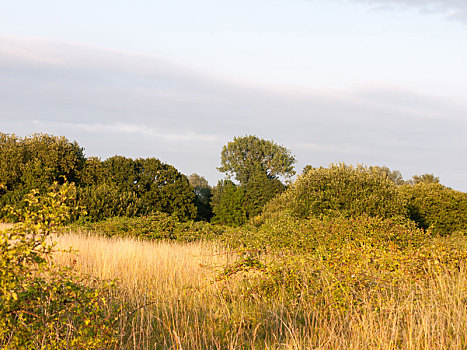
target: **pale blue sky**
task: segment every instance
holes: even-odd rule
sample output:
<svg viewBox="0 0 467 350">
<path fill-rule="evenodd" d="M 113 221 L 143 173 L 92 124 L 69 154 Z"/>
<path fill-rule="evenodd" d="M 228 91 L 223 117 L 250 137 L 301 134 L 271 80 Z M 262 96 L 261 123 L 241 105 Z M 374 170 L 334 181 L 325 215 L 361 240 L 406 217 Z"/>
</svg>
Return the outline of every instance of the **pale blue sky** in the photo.
<svg viewBox="0 0 467 350">
<path fill-rule="evenodd" d="M 0 131 L 22 134 L 39 131 L 61 134 L 78 141 L 90 155 L 105 157 L 118 153 L 134 157 L 155 156 L 174 165 L 185 173 L 198 172 L 214 184 L 222 175 L 216 172 L 220 156 L 220 148 L 234 136 L 251 134 L 274 139 L 292 150 L 298 159 L 297 171 L 307 164 L 324 165 L 335 162 L 378 164 L 401 170 L 406 178 L 418 173 L 432 172 L 441 177 L 442 182 L 457 189 L 467 190 L 467 69 L 467 6 L 455 0 L 243 0 L 238 1 L 206 0 L 137 1 L 0 0 Z"/>
</svg>

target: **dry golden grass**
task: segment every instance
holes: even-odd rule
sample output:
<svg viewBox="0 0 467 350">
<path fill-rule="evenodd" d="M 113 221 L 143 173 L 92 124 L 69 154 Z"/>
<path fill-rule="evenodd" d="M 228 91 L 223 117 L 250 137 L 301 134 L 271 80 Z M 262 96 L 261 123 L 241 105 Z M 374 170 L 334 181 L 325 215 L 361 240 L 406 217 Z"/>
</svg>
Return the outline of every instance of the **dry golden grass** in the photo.
<svg viewBox="0 0 467 350">
<path fill-rule="evenodd" d="M 64 265 L 72 266 L 77 271 L 105 279 L 118 279 L 119 291 L 113 299 L 130 306 L 122 314 L 120 326 L 122 330 L 120 348 L 132 349 L 344 349 L 467 349 L 467 275 L 465 269 L 455 273 L 433 273 L 429 286 L 421 287 L 397 294 L 378 309 L 369 305 L 345 313 L 333 312 L 331 303 L 318 309 L 305 300 L 293 311 L 287 308 L 279 299 L 271 301 L 242 296 L 239 292 L 235 281 L 218 283 L 213 281 L 217 268 L 234 257 L 223 253 L 214 243 L 158 243 L 144 242 L 128 239 L 110 239 L 74 233 L 69 233 L 58 237 L 59 247 L 79 249 L 77 256 L 66 253 L 56 253 L 56 261 Z"/>
<path fill-rule="evenodd" d="M 0 230 L 5 230 L 11 228 L 13 225 L 14 224 L 6 223 L 0 223 Z"/>
<path fill-rule="evenodd" d="M 147 294 L 157 298 L 164 298 L 169 294 L 174 297 L 179 293 L 185 293 L 187 288 L 207 288 L 215 267 L 220 266 L 227 261 L 228 255 L 222 253 L 218 253 L 214 245 L 207 243 L 188 243 L 184 244 L 168 242 L 162 242 L 154 243 L 126 238 L 117 238 L 111 239 L 102 237 L 67 233 L 59 237 L 57 249 L 70 249 L 78 251 L 74 254 L 66 253 L 56 253 L 56 261 L 63 265 L 71 266 L 83 273 L 91 275 L 101 279 L 118 279 L 121 287 L 131 299 L 137 299 L 143 294 Z"/>
</svg>

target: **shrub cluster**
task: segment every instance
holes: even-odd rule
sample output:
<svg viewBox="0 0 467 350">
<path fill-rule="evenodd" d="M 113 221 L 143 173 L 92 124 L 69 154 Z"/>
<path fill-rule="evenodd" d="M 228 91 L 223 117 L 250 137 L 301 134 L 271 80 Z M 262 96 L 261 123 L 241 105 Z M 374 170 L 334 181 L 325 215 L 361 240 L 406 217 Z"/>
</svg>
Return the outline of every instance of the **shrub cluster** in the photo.
<svg viewBox="0 0 467 350">
<path fill-rule="evenodd" d="M 400 187 L 400 190 L 407 202 L 408 206 L 408 216 L 413 220 L 422 228 L 426 229 L 431 228 L 434 233 L 444 235 L 458 231 L 463 231 L 467 230 L 467 193 L 454 190 L 437 183 L 420 182 L 413 185 L 405 185 Z"/>
<path fill-rule="evenodd" d="M 224 241 L 234 249 L 242 249 L 244 253 L 240 260 L 226 268 L 221 278 L 227 278 L 240 272 L 247 276 L 245 283 L 245 295 L 261 298 L 275 298 L 280 294 L 286 302 L 297 303 L 301 299 L 311 300 L 317 305 L 331 304 L 343 309 L 357 306 L 365 299 L 377 298 L 372 302 L 383 303 L 385 299 L 414 283 L 425 283 L 434 269 L 449 273 L 459 270 L 462 264 L 467 258 L 467 251 L 458 248 L 446 240 L 432 238 L 431 233 L 416 227 L 413 222 L 389 218 L 385 219 L 367 216 L 352 217 L 330 216 L 318 218 L 300 219 L 284 214 L 272 220 L 268 220 L 258 228 L 246 227 L 242 230 L 228 231 L 224 234 Z M 253 270 L 254 274 L 244 274 Z"/>
<path fill-rule="evenodd" d="M 252 219 L 261 214 L 264 205 L 279 194 L 285 191 L 285 187 L 278 178 L 268 178 L 265 173 L 253 173 L 246 184 L 237 185 L 229 180 L 224 180 L 219 182 L 213 191 L 212 203 L 214 215 L 212 219 L 213 223 L 225 224 L 233 226 L 241 226 L 250 219 Z"/>
<path fill-rule="evenodd" d="M 224 228 L 202 221 L 197 222 L 193 221 L 189 221 L 181 222 L 177 217 L 171 216 L 165 213 L 155 213 L 146 217 L 115 217 L 97 222 L 81 224 L 77 223 L 75 227 L 88 232 L 101 235 L 108 237 L 128 237 L 152 240 L 162 240 L 191 241 L 211 239 L 222 235 Z"/>
<path fill-rule="evenodd" d="M 381 172 L 374 169 L 362 166 L 355 167 L 341 164 L 332 165 L 328 168 L 309 168 L 305 174 L 298 178 L 289 189 L 266 205 L 262 213 L 265 218 L 283 211 L 290 213 L 293 217 L 304 218 L 312 216 L 327 215 L 359 216 L 365 214 L 371 216 L 377 216 L 386 218 L 405 215 L 406 210 L 403 198 L 398 191 L 396 184 Z"/>
<path fill-rule="evenodd" d="M 113 288 L 112 284 L 96 281 L 87 277 L 73 275 L 72 271 L 53 266 L 50 259 L 53 252 L 53 245 L 50 239 L 50 233 L 70 218 L 71 209 L 68 204 L 75 191 L 74 187 L 66 184 L 60 187 L 56 186 L 48 195 L 40 196 L 36 190 L 27 195 L 25 199 L 26 207 L 18 212 L 12 209 L 14 215 L 20 218 L 21 222 L 8 229 L 0 231 L 0 348 L 5 349 L 63 349 L 67 348 L 94 349 L 108 348 L 118 342 L 118 329 L 113 325 L 118 319 L 118 309 L 108 303 L 108 296 Z"/>
</svg>

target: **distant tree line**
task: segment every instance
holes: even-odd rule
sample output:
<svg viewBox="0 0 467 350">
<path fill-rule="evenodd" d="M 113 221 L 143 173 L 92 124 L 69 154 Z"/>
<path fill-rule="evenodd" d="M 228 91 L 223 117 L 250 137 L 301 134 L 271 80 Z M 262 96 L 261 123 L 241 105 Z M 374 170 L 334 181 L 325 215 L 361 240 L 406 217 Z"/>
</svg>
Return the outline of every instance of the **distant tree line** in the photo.
<svg viewBox="0 0 467 350">
<path fill-rule="evenodd" d="M 271 140 L 266 140 L 251 135 L 235 138 L 222 148 L 220 170 L 227 177 L 211 187 L 205 178 L 197 174 L 191 174 L 188 178 L 173 167 L 155 158 L 133 159 L 121 156 L 113 156 L 103 161 L 94 157 L 86 158 L 81 147 L 75 142 L 68 141 L 65 137 L 37 134 L 22 138 L 12 135 L 0 133 L 0 205 L 22 206 L 22 197 L 33 189 L 44 191 L 55 181 L 61 183 L 65 181 L 74 182 L 77 188 L 76 206 L 84 208 L 87 214 L 74 219 L 96 221 L 117 216 L 135 217 L 149 215 L 155 212 L 167 213 L 182 221 L 195 219 L 233 226 L 239 226 L 248 222 L 259 223 L 266 218 L 285 212 L 300 218 L 338 215 L 349 217 L 364 215 L 387 218 L 398 217 L 415 221 L 419 227 L 441 234 L 467 229 L 467 193 L 456 191 L 441 184 L 438 177 L 431 174 L 417 175 L 406 182 L 399 171 L 383 166 L 349 166 L 344 164 L 332 165 L 326 168 L 307 165 L 294 183 L 290 181 L 295 174 L 294 167 L 295 159 L 289 150 Z"/>
<path fill-rule="evenodd" d="M 93 221 L 115 216 L 134 216 L 147 215 L 156 211 L 168 213 L 182 220 L 194 219 L 198 213 L 195 204 L 195 195 L 185 176 L 172 166 L 164 163 L 155 158 L 137 159 L 115 156 L 102 161 L 94 157 L 86 158 L 81 147 L 75 142 L 70 142 L 66 138 L 42 134 L 35 134 L 24 138 L 0 133 L 0 203 L 2 207 L 6 205 L 21 206 L 24 195 L 33 189 L 44 191 L 55 181 L 62 183 L 66 181 L 75 183 L 78 188 L 76 205 L 85 209 L 87 213 L 86 219 Z"/>
</svg>

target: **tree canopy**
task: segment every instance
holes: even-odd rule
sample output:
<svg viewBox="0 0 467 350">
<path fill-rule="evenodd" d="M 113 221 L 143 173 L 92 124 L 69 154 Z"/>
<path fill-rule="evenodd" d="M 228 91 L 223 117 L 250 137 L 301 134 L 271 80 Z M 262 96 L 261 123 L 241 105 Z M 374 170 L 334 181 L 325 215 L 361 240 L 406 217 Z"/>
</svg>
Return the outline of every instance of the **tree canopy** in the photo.
<svg viewBox="0 0 467 350">
<path fill-rule="evenodd" d="M 211 207 L 210 202 L 212 195 L 212 190 L 207 181 L 204 177 L 199 175 L 193 172 L 188 178 L 190 185 L 193 189 L 195 196 L 195 204 L 197 208 L 197 219 L 202 220 L 209 221 L 212 216 L 212 211 Z"/>
<path fill-rule="evenodd" d="M 439 177 L 434 176 L 436 175 L 425 173 L 427 174 L 415 175 L 413 176 L 411 181 L 408 182 L 412 184 L 427 183 L 440 183 L 440 181 Z"/>
<path fill-rule="evenodd" d="M 54 182 L 62 183 L 66 181 L 77 184 L 77 204 L 87 210 L 89 220 L 98 220 L 114 216 L 129 216 L 144 215 L 158 211 L 167 213 L 183 220 L 196 218 L 195 195 L 185 176 L 172 166 L 164 163 L 155 158 L 137 159 L 115 156 L 103 161 L 96 157 L 85 158 L 82 148 L 75 142 L 71 142 L 64 137 L 42 134 L 35 134 L 22 138 L 12 135 L 0 133 L 0 204 L 9 204 L 21 208 L 23 195 L 33 189 L 43 192 Z"/>
<path fill-rule="evenodd" d="M 289 180 L 295 174 L 294 167 L 295 159 L 289 150 L 271 140 L 265 140 L 255 136 L 250 135 L 242 137 L 235 137 L 233 141 L 224 146 L 221 153 L 221 166 L 218 170 L 225 173 L 230 176 L 234 175 L 236 180 L 243 185 L 247 184 L 257 173 L 264 173 L 269 179 L 275 179 L 282 176 Z"/>
</svg>

